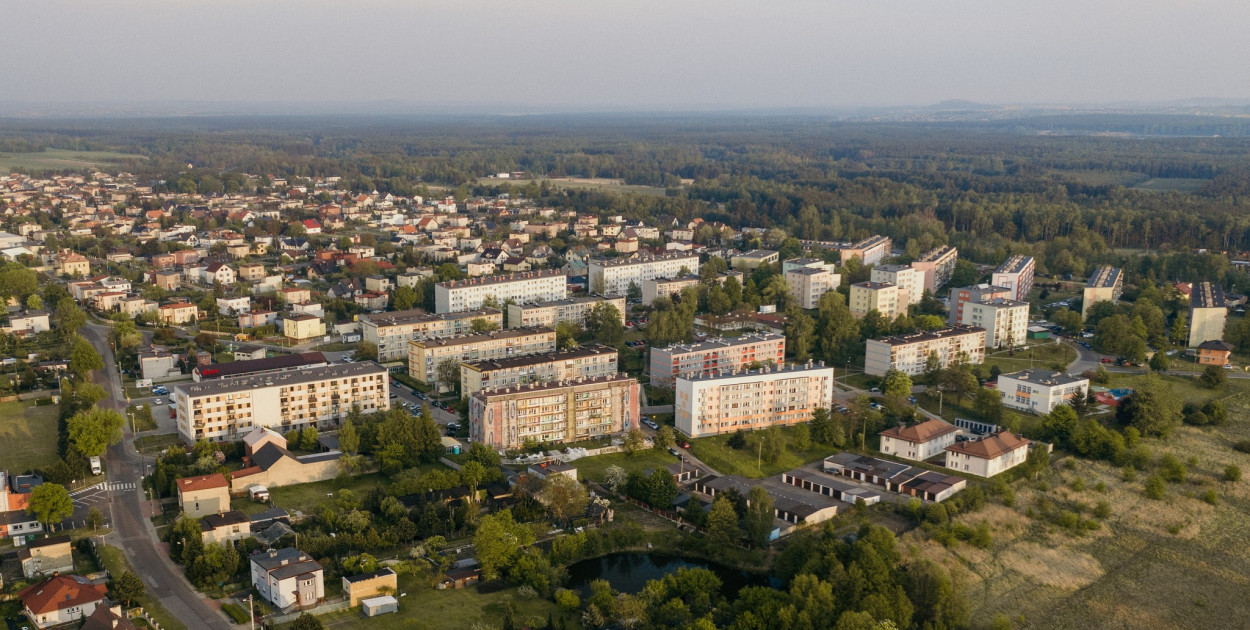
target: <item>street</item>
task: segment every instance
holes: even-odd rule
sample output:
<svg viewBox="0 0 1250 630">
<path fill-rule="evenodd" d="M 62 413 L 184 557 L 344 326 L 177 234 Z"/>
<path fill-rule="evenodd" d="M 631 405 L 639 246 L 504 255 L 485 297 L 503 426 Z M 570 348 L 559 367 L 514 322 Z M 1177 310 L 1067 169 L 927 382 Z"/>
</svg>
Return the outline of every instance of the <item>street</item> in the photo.
<svg viewBox="0 0 1250 630">
<path fill-rule="evenodd" d="M 210 628 L 216 630 L 228 630 L 232 627 L 221 614 L 209 606 L 201 595 L 193 589 L 180 570 L 157 546 L 154 527 L 150 523 L 142 487 L 143 462 L 130 443 L 134 436 L 126 425 L 123 441 L 110 447 L 103 458 L 111 486 L 118 489 L 105 493 L 106 500 L 98 505 L 114 531 L 105 538 L 107 543 L 118 546 L 142 579 L 149 594 L 157 598 L 170 613 L 191 628 Z M 115 359 L 108 340 L 110 327 L 89 323 L 80 331 L 95 347 L 104 361 L 104 368 L 93 373 L 95 382 L 103 386 L 109 396 L 98 404 L 125 414 L 125 398 Z M 93 504 L 97 493 L 83 493 L 83 497 L 91 496 Z"/>
</svg>

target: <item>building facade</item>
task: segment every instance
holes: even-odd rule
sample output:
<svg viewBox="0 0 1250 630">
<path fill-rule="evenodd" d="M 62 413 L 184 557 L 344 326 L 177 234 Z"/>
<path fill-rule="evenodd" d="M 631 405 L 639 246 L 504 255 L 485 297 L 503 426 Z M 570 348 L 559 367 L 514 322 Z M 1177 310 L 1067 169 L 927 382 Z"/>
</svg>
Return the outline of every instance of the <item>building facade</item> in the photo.
<svg viewBox="0 0 1250 630">
<path fill-rule="evenodd" d="M 439 364 L 449 359 L 458 362 L 472 362 L 505 359 L 528 355 L 554 352 L 556 348 L 556 333 L 554 329 L 545 327 L 498 330 L 487 333 L 463 335 L 443 338 L 408 341 L 409 375 L 423 383 L 434 383 L 438 381 L 437 372 Z"/>
<path fill-rule="evenodd" d="M 591 294 L 606 296 L 623 296 L 627 294 L 631 284 L 637 286 L 640 290 L 644 281 L 660 278 L 672 278 L 684 275 L 698 275 L 700 259 L 698 254 L 688 253 L 673 253 L 657 256 L 641 256 L 633 258 L 608 260 L 593 259 L 588 262 L 588 280 Z"/>
<path fill-rule="evenodd" d="M 326 333 L 325 323 L 320 317 L 310 314 L 294 314 L 283 317 L 283 335 L 289 339 L 296 341 L 302 341 L 319 337 L 324 337 Z"/>
<path fill-rule="evenodd" d="M 853 316 L 860 319 L 866 316 L 871 311 L 875 310 L 888 320 L 892 320 L 901 312 L 906 312 L 906 304 L 900 305 L 900 301 L 905 299 L 906 292 L 896 285 L 886 282 L 874 282 L 869 281 L 854 284 L 850 286 L 848 305 Z"/>
<path fill-rule="evenodd" d="M 954 272 L 958 259 L 958 249 L 952 246 L 943 246 L 930 251 L 910 265 L 922 274 L 923 289 L 935 293 L 948 283 Z"/>
<path fill-rule="evenodd" d="M 992 285 L 1010 289 L 1012 293 L 1008 298 L 1019 301 L 1027 301 L 1030 292 L 1034 282 L 1035 262 L 1033 256 L 1021 255 L 1017 254 L 1010 257 L 993 272 L 991 281 Z"/>
<path fill-rule="evenodd" d="M 1003 431 L 974 440 L 954 443 L 946 448 L 946 467 L 952 469 L 986 478 L 991 477 L 1023 463 L 1027 460 L 1030 441 L 1008 431 Z M 1046 448 L 1043 444 L 1038 448 Z"/>
<path fill-rule="evenodd" d="M 514 388 L 488 389 L 477 392 L 469 398 L 470 438 L 498 449 L 516 449 L 531 439 L 543 445 L 577 441 L 619 433 L 636 427 L 639 420 L 640 383 L 622 374 L 595 379 L 583 379 L 530 385 Z"/>
<path fill-rule="evenodd" d="M 522 304 L 567 299 L 567 275 L 561 271 L 548 270 L 543 271 L 516 273 L 505 275 L 476 277 L 463 280 L 439 283 L 435 287 L 435 312 L 440 314 L 465 311 L 480 310 L 492 299 L 496 305 L 503 305 L 509 301 Z"/>
<path fill-rule="evenodd" d="M 1024 370 L 1007 374 L 1000 374 L 998 378 L 998 387 L 1004 406 L 1014 409 L 1039 414 L 1046 414 L 1061 404 L 1072 404 L 1075 400 L 1083 399 L 1088 395 L 1089 379 L 1041 368 Z"/>
<path fill-rule="evenodd" d="M 1026 341 L 1029 316 L 1029 303 L 1007 299 L 996 299 L 974 302 L 964 305 L 962 325 L 984 328 L 986 332 L 985 344 L 989 348 L 1009 348 L 1021 345 Z"/>
<path fill-rule="evenodd" d="M 751 271 L 764 265 L 776 263 L 779 258 L 779 252 L 768 250 L 753 250 L 732 255 L 730 263 L 733 269 L 738 270 Z"/>
<path fill-rule="evenodd" d="M 713 339 L 695 344 L 679 344 L 651 350 L 650 366 L 651 386 L 671 389 L 679 376 L 709 375 L 714 373 L 748 370 L 753 364 L 764 365 L 780 365 L 784 363 L 785 349 L 785 336 L 773 333 L 754 333 L 732 338 Z"/>
<path fill-rule="evenodd" d="M 946 447 L 954 444 L 960 431 L 956 426 L 939 419 L 929 419 L 914 425 L 895 427 L 880 432 L 880 449 L 883 453 L 910 460 L 925 461 L 933 457 L 944 454 Z"/>
<path fill-rule="evenodd" d="M 1117 304 L 1123 289 L 1123 276 L 1122 269 L 1111 267 L 1100 267 L 1091 275 L 1083 292 L 1082 313 L 1082 319 L 1086 319 L 1093 305 L 1101 301 L 1109 301 Z"/>
<path fill-rule="evenodd" d="M 675 388 L 675 427 L 692 438 L 776 426 L 786 426 L 809 421 L 815 408 L 830 408 L 833 398 L 834 369 L 821 364 L 791 365 L 782 367 L 678 377 Z"/>
<path fill-rule="evenodd" d="M 363 314 L 358 317 L 363 340 L 375 344 L 378 351 L 378 361 L 384 362 L 402 359 L 408 354 L 408 341 L 455 336 L 471 332 L 474 321 L 483 320 L 499 328 L 503 328 L 503 315 L 499 309 L 488 308 L 480 310 L 441 314 L 432 314 L 420 309 L 415 309 L 377 314 Z"/>
<path fill-rule="evenodd" d="M 846 263 L 849 259 L 854 258 L 860 259 L 865 266 L 877 264 L 889 255 L 892 245 L 891 239 L 887 236 L 877 235 L 851 245 L 838 248 L 841 254 L 842 265 Z"/>
<path fill-rule="evenodd" d="M 961 324 L 966 305 L 970 303 L 999 299 L 1012 299 L 1012 289 L 983 283 L 950 290 L 949 299 L 949 308 L 948 323 L 953 326 Z"/>
<path fill-rule="evenodd" d="M 321 565 L 310 556 L 294 548 L 290 547 L 251 555 L 250 559 L 251 581 L 263 599 L 284 612 L 315 606 L 324 599 L 324 571 Z"/>
<path fill-rule="evenodd" d="M 179 433 L 188 444 L 203 439 L 218 441 L 240 440 L 256 426 L 268 427 L 283 433 L 308 427 L 323 429 L 334 428 L 355 405 L 367 413 L 390 410 L 388 370 L 371 361 L 314 368 L 215 380 L 179 385 L 174 388 L 174 407 Z"/>
<path fill-rule="evenodd" d="M 579 378 L 590 379 L 611 376 L 618 373 L 618 350 L 600 345 L 589 345 L 548 354 L 539 354 L 461 364 L 461 394 L 463 398 L 484 389 L 514 388 L 533 383 L 573 380 Z"/>
<path fill-rule="evenodd" d="M 554 328 L 561 322 L 572 322 L 583 328 L 586 328 L 587 318 L 597 303 L 606 303 L 616 308 L 624 325 L 627 301 L 624 297 L 606 298 L 591 296 L 585 296 L 558 300 L 527 304 L 508 304 L 507 309 L 507 328 L 535 327 L 542 326 Z"/>
<path fill-rule="evenodd" d="M 826 293 L 837 289 L 841 281 L 841 276 L 823 268 L 801 268 L 785 272 L 784 276 L 788 286 L 791 300 L 801 308 L 806 309 L 815 309 L 819 304 L 821 298 Z"/>
<path fill-rule="evenodd" d="M 971 364 L 981 364 L 985 356 L 985 329 L 968 326 L 956 326 L 948 328 L 866 341 L 865 374 L 883 377 L 888 370 L 895 369 L 910 375 L 923 374 L 929 355 L 936 353 L 941 367 L 946 368 L 952 361 L 961 360 Z"/>
<path fill-rule="evenodd" d="M 902 303 L 900 309 L 912 304 L 918 304 L 922 298 L 924 290 L 923 274 L 911 266 L 903 265 L 877 265 L 870 271 L 870 281 L 874 283 L 889 283 L 898 286 L 900 290 L 899 298 Z"/>
</svg>

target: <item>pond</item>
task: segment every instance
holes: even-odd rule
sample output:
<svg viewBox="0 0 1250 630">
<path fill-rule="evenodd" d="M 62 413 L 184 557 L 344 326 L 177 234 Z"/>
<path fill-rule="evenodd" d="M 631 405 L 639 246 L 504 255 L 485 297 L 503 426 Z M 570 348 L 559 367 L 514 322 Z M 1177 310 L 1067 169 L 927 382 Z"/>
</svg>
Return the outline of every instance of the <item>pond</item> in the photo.
<svg viewBox="0 0 1250 630">
<path fill-rule="evenodd" d="M 584 596 L 588 596 L 590 583 L 597 579 L 606 579 L 616 591 L 638 593 L 648 580 L 661 579 L 665 575 L 683 567 L 708 569 L 717 575 L 722 582 L 722 595 L 732 598 L 745 586 L 768 586 L 779 587 L 781 583 L 767 575 L 747 572 L 727 567 L 719 564 L 665 555 L 645 553 L 619 553 L 578 562 L 568 567 L 568 581 L 566 586 Z"/>
</svg>

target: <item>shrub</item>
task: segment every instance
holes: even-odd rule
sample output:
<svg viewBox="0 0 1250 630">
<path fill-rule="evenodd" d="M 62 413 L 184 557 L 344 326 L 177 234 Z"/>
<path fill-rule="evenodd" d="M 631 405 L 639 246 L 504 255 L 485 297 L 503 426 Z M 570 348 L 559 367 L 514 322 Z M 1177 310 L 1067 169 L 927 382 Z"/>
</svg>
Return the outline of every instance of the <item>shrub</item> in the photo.
<svg viewBox="0 0 1250 630">
<path fill-rule="evenodd" d="M 1084 491 L 1086 487 L 1085 479 L 1081 477 L 1077 477 L 1070 483 L 1070 487 L 1075 491 Z"/>
<path fill-rule="evenodd" d="M 1250 440 L 1242 440 L 1237 442 L 1233 445 L 1233 449 L 1239 452 L 1246 453 L 1250 453 Z"/>
<path fill-rule="evenodd" d="M 1181 483 L 1185 481 L 1187 474 L 1186 466 L 1174 456 L 1169 454 L 1162 457 L 1160 461 L 1160 468 L 1159 473 L 1165 481 L 1177 483 Z"/>
<path fill-rule="evenodd" d="M 1224 480 L 1230 482 L 1238 482 L 1241 478 L 1241 471 L 1238 465 L 1227 465 L 1224 470 Z"/>
<path fill-rule="evenodd" d="M 745 433 L 739 429 L 727 440 L 726 445 L 736 450 L 743 450 L 747 445 L 747 441 Z"/>
<path fill-rule="evenodd" d="M 1108 501 L 1103 500 L 1098 502 L 1093 511 L 1093 515 L 1097 518 L 1105 520 L 1110 517 L 1112 513 L 1110 505 Z"/>
<path fill-rule="evenodd" d="M 1156 474 L 1147 479 L 1145 486 L 1145 493 L 1148 498 L 1155 500 L 1160 500 L 1164 498 L 1166 491 L 1166 481 L 1160 476 Z"/>
<path fill-rule="evenodd" d="M 1202 496 L 1203 501 L 1209 504 L 1214 505 L 1218 504 L 1219 497 L 1217 492 L 1213 489 L 1208 489 Z"/>
<path fill-rule="evenodd" d="M 239 605 L 230 603 L 223 603 L 221 606 L 222 610 L 237 624 L 245 624 L 249 622 L 249 613 Z"/>
</svg>

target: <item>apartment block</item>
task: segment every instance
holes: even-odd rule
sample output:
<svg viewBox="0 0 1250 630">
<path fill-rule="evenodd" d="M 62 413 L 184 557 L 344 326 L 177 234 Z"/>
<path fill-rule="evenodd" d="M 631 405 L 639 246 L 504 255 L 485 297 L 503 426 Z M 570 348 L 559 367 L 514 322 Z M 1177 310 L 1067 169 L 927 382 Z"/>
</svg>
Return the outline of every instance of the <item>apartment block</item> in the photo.
<svg viewBox="0 0 1250 630">
<path fill-rule="evenodd" d="M 905 265 L 877 265 L 870 271 L 870 281 L 878 283 L 889 283 L 900 287 L 900 299 L 904 302 L 899 306 L 900 310 L 904 309 L 909 305 L 919 303 L 923 296 L 924 289 L 923 274 L 915 268 Z"/>
<path fill-rule="evenodd" d="M 282 321 L 283 325 L 283 335 L 289 339 L 296 341 L 303 341 L 326 336 L 325 322 L 316 315 L 304 313 L 305 314 L 293 314 L 285 316 Z"/>
<path fill-rule="evenodd" d="M 461 394 L 464 398 L 483 389 L 499 389 L 545 382 L 606 377 L 618 374 L 618 351 L 613 348 L 595 344 L 556 352 L 460 364 Z"/>
<path fill-rule="evenodd" d="M 905 295 L 906 291 L 893 283 L 868 281 L 851 285 L 849 296 L 849 309 L 856 318 L 862 318 L 874 309 L 887 319 L 892 320 L 900 313 L 905 311 L 905 305 L 900 307 L 901 296 Z"/>
<path fill-rule="evenodd" d="M 1016 254 L 1010 257 L 992 273 L 991 285 L 1005 287 L 1011 290 L 1013 294 L 1008 298 L 1026 302 L 1034 282 L 1035 262 L 1033 256 L 1021 255 Z"/>
<path fill-rule="evenodd" d="M 1117 303 L 1123 289 L 1123 276 L 1122 269 L 1111 267 L 1100 267 L 1091 275 L 1083 292 L 1082 313 L 1082 319 L 1087 318 L 1090 310 L 1096 302 L 1105 301 Z"/>
<path fill-rule="evenodd" d="M 236 441 L 256 427 L 266 427 L 282 433 L 308 427 L 327 429 L 335 427 L 355 405 L 367 414 L 390 409 L 388 371 L 374 362 L 360 362 L 183 384 L 177 385 L 173 392 L 175 417 L 179 433 L 188 444 L 203 439 L 218 441 Z"/>
<path fill-rule="evenodd" d="M 930 251 L 925 254 L 919 259 L 911 263 L 912 267 L 922 274 L 923 282 L 923 289 L 935 293 L 948 283 L 954 272 L 958 259 L 958 249 L 952 246 L 943 246 Z"/>
<path fill-rule="evenodd" d="M 412 340 L 408 342 L 409 374 L 421 383 L 436 383 L 438 365 L 447 359 L 458 362 L 472 362 L 510 358 L 520 356 L 554 352 L 556 348 L 556 334 L 554 329 L 546 327 L 497 330 L 487 333 L 462 335 L 443 338 Z"/>
<path fill-rule="evenodd" d="M 582 328 L 586 327 L 587 317 L 596 304 L 605 302 L 615 307 L 620 315 L 622 324 L 624 324 L 626 311 L 626 301 L 625 297 L 603 298 L 592 296 L 584 296 L 560 300 L 540 302 L 531 304 L 508 304 L 507 309 L 507 328 L 545 326 L 553 328 L 561 322 L 567 321 L 575 323 Z"/>
<path fill-rule="evenodd" d="M 999 375 L 997 387 L 1001 395 L 1004 406 L 1014 409 L 1039 414 L 1047 414 L 1060 404 L 1069 404 L 1088 395 L 1089 379 L 1045 369 L 1027 369 L 1022 371 Z"/>
<path fill-rule="evenodd" d="M 752 250 L 750 251 L 734 254 L 731 258 L 731 267 L 736 270 L 751 271 L 764 265 L 776 263 L 779 258 L 779 252 L 768 250 Z"/>
<path fill-rule="evenodd" d="M 631 284 L 637 285 L 640 290 L 644 281 L 660 278 L 672 278 L 684 275 L 697 275 L 699 271 L 699 255 L 691 253 L 671 253 L 657 256 L 642 256 L 626 259 L 602 260 L 590 260 L 588 264 L 588 275 L 590 292 L 597 295 L 608 296 L 622 296 L 627 294 Z"/>
<path fill-rule="evenodd" d="M 801 268 L 786 272 L 784 276 L 789 288 L 789 294 L 793 302 L 803 309 L 816 309 L 822 296 L 826 293 L 837 289 L 841 281 L 840 274 L 833 273 L 823 268 Z"/>
<path fill-rule="evenodd" d="M 515 273 L 506 275 L 478 277 L 457 281 L 438 283 L 435 287 L 435 313 L 449 313 L 482 309 L 485 303 L 492 298 L 497 305 L 502 305 L 509 301 L 522 304 L 563 299 L 567 298 L 567 275 L 561 271 L 548 270 L 543 271 Z"/>
<path fill-rule="evenodd" d="M 964 308 L 962 325 L 984 328 L 986 332 L 985 344 L 989 348 L 1008 348 L 1022 345 L 1026 339 L 1029 316 L 1029 303 L 1000 298 L 968 303 Z"/>
<path fill-rule="evenodd" d="M 503 328 L 503 313 L 497 309 L 487 308 L 478 310 L 439 314 L 433 314 L 421 309 L 415 309 L 374 314 L 363 314 L 358 317 L 363 340 L 377 345 L 379 362 L 386 362 L 406 358 L 408 351 L 407 341 L 413 340 L 446 337 L 470 333 L 474 321 L 482 320 Z"/>
<path fill-rule="evenodd" d="M 961 324 L 966 305 L 973 302 L 981 302 L 998 299 L 1015 299 L 1010 296 L 1013 292 L 1010 288 L 983 283 L 952 289 L 949 294 L 949 304 L 948 324 L 953 326 Z"/>
<path fill-rule="evenodd" d="M 685 435 L 697 437 L 777 426 L 786 426 L 809 421 L 815 408 L 830 408 L 833 398 L 834 369 L 810 362 L 805 365 L 792 365 L 783 367 L 678 377 L 675 389 L 675 427 Z"/>
<path fill-rule="evenodd" d="M 469 397 L 470 440 L 482 442 L 496 449 L 516 449 L 531 439 L 542 444 L 552 444 L 582 440 L 614 434 L 636 427 L 640 418 L 640 384 L 634 379 L 621 374 L 607 377 L 534 384 L 512 388 L 482 390 Z"/>
<path fill-rule="evenodd" d="M 785 336 L 774 333 L 755 333 L 733 338 L 714 339 L 695 344 L 679 344 L 651 350 L 650 369 L 651 385 L 655 387 L 672 388 L 678 376 L 691 376 L 743 371 L 750 368 L 753 364 L 760 365 L 770 364 L 779 365 L 784 364 L 785 348 Z"/>
<path fill-rule="evenodd" d="M 782 261 L 782 274 L 798 269 L 811 268 L 824 269 L 832 272 L 836 272 L 836 265 L 832 263 L 828 263 L 818 258 L 800 257 Z"/>
<path fill-rule="evenodd" d="M 961 325 L 949 328 L 869 340 L 866 344 L 865 373 L 876 376 L 883 376 L 889 369 L 895 369 L 910 375 L 922 374 L 929 356 L 935 352 L 943 369 L 956 360 L 978 365 L 984 361 L 986 331 L 981 328 Z"/>
<path fill-rule="evenodd" d="M 839 247 L 842 262 L 845 266 L 847 261 L 853 258 L 860 259 L 865 266 L 877 264 L 891 253 L 892 242 L 889 236 L 877 235 L 848 246 Z"/>
<path fill-rule="evenodd" d="M 1190 296 L 1190 310 L 1189 317 L 1190 327 L 1188 347 L 1196 347 L 1206 341 L 1223 340 L 1225 321 L 1228 313 L 1226 299 L 1223 289 L 1220 285 L 1207 282 L 1199 282 L 1193 284 Z"/>
</svg>

